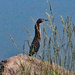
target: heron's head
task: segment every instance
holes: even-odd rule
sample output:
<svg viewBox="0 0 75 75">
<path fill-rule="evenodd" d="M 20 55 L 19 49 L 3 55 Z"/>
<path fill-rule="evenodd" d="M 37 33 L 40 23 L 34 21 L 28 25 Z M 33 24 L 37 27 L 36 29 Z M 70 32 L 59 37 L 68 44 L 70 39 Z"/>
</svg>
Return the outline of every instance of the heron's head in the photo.
<svg viewBox="0 0 75 75">
<path fill-rule="evenodd" d="M 50 21 L 47 19 L 41 19 L 41 18 L 37 20 L 37 23 L 41 23 L 45 21 Z"/>
</svg>

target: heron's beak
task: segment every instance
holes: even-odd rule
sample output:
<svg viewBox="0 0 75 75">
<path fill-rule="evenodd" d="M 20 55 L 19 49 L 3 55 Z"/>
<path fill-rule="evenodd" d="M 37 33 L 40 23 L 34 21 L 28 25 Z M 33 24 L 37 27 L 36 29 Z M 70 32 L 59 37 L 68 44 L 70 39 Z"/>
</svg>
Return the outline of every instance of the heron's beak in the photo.
<svg viewBox="0 0 75 75">
<path fill-rule="evenodd" d="M 47 19 L 43 20 L 46 21 L 50 21 Z"/>
</svg>

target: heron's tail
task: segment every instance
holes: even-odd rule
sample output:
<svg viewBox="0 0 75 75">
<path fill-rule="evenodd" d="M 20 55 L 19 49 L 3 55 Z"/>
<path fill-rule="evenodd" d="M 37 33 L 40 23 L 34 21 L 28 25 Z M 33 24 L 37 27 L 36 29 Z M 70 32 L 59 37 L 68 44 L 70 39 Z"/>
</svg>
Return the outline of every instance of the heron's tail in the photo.
<svg viewBox="0 0 75 75">
<path fill-rule="evenodd" d="M 30 51 L 29 54 L 29 56 L 33 56 L 34 53 Z"/>
<path fill-rule="evenodd" d="M 29 56 L 33 56 L 30 54 L 29 52 Z"/>
</svg>

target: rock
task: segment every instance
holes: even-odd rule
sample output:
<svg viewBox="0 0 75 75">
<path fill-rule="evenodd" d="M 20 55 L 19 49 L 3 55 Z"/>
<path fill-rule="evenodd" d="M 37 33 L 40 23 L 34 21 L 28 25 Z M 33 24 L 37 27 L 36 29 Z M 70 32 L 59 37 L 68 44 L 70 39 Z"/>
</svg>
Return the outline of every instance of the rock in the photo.
<svg viewBox="0 0 75 75">
<path fill-rule="evenodd" d="M 74 74 L 68 71 L 63 68 L 62 69 L 59 65 L 58 67 L 57 65 L 52 63 L 51 65 L 50 63 L 46 61 L 42 61 L 37 59 L 36 58 L 21 54 L 19 54 L 19 55 L 11 57 L 7 59 L 0 62 L 0 75 L 56 75 L 57 72 L 57 75 L 61 74 L 59 75 L 63 74 L 61 75 L 72 75 Z"/>
</svg>

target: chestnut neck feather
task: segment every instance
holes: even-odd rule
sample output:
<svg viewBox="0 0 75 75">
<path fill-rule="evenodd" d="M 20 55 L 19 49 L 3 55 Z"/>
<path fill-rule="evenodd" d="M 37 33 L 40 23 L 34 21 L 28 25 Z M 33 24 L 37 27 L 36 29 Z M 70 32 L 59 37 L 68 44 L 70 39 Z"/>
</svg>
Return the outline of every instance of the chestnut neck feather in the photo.
<svg viewBox="0 0 75 75">
<path fill-rule="evenodd" d="M 41 35 L 40 28 L 40 24 L 38 23 L 36 24 L 35 25 L 35 37 L 39 39 L 40 41 L 41 39 Z"/>
</svg>

